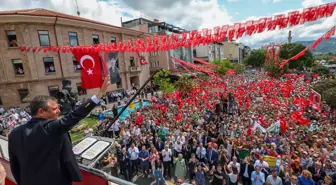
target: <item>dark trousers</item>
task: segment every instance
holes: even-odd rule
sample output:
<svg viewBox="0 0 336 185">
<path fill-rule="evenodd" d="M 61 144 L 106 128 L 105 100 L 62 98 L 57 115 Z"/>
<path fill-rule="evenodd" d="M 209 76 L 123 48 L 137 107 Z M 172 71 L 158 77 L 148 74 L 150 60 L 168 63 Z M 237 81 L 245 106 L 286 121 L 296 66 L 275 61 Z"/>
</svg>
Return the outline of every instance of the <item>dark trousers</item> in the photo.
<svg viewBox="0 0 336 185">
<path fill-rule="evenodd" d="M 138 160 L 137 159 L 135 160 L 131 160 L 131 164 L 130 168 L 131 168 L 130 172 L 130 176 L 133 176 L 135 171 L 137 174 L 138 172 Z"/>
<path fill-rule="evenodd" d="M 171 176 L 171 165 L 170 167 L 171 161 L 165 161 L 163 162 L 164 168 L 164 177 L 166 177 L 168 175 L 170 178 Z M 168 171 L 168 174 L 167 173 Z"/>
<path fill-rule="evenodd" d="M 113 131 L 112 130 L 108 130 L 107 133 L 109 138 L 113 138 Z"/>
<path fill-rule="evenodd" d="M 206 159 L 205 158 L 201 158 L 200 157 L 199 162 L 201 162 L 205 163 L 206 161 Z"/>
<path fill-rule="evenodd" d="M 122 174 L 125 178 L 126 181 L 130 181 L 130 179 L 128 173 L 127 167 L 121 167 L 120 170 L 120 174 Z"/>
<path fill-rule="evenodd" d="M 251 184 L 251 179 L 244 176 L 242 176 L 242 184 L 245 185 L 251 185 L 252 183 Z"/>
<path fill-rule="evenodd" d="M 115 131 L 114 134 L 115 132 L 115 137 L 119 137 L 119 135 L 120 131 Z"/>
</svg>

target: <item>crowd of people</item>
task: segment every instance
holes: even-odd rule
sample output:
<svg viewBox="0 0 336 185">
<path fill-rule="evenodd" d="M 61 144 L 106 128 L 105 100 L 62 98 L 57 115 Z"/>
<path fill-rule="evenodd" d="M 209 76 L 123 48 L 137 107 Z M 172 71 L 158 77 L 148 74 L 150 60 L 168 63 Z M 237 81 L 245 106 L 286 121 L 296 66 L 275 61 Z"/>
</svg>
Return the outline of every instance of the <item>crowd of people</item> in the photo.
<svg viewBox="0 0 336 185">
<path fill-rule="evenodd" d="M 136 115 L 130 117 L 123 121 L 117 120 L 110 129 L 108 136 L 118 139 L 117 152 L 106 159 L 106 164 L 111 170 L 111 174 L 131 181 L 134 176 L 144 178 L 154 178 L 157 184 L 169 180 L 179 184 L 188 180 L 190 184 L 203 185 L 207 184 L 222 185 L 237 185 L 239 181 L 244 185 L 327 185 L 336 184 L 336 145 L 335 114 L 323 101 L 317 103 L 310 99 L 311 91 L 309 82 L 305 81 L 304 77 L 299 75 L 289 75 L 280 79 L 274 79 L 262 73 L 256 74 L 246 74 L 207 81 L 196 78 L 195 81 L 198 86 L 186 93 L 177 92 L 152 99 L 154 105 L 137 110 Z M 101 120 L 102 125 L 110 123 L 113 119 Z M 212 92 L 219 87 L 224 88 L 223 92 Z"/>
<path fill-rule="evenodd" d="M 107 137 L 115 138 L 118 142 L 116 154 L 111 154 L 105 162 L 112 175 L 131 181 L 134 176 L 142 178 L 154 178 L 157 185 L 168 180 L 181 184 L 187 180 L 190 184 L 201 185 L 211 184 L 216 185 L 236 185 L 240 182 L 245 185 L 336 185 L 336 145 L 335 112 L 323 102 L 316 102 L 310 98 L 311 93 L 310 84 L 301 75 L 288 75 L 279 79 L 272 78 L 263 73 L 243 74 L 221 79 L 216 78 L 208 80 L 195 78 L 196 87 L 186 92 L 176 92 L 166 95 L 152 97 L 152 106 L 141 108 L 125 120 L 117 120 L 110 128 Z M 0 131 L 11 130 L 15 127 L 28 121 L 30 117 L 23 109 L 12 109 L 5 111 L 0 108 Z M 103 128 L 110 123 L 113 119 L 101 117 L 98 124 Z"/>
<path fill-rule="evenodd" d="M 10 131 L 12 130 L 16 127 L 20 125 L 25 123 L 31 119 L 31 117 L 24 109 L 16 108 L 12 108 L 8 110 L 6 110 L 2 107 L 0 107 L 0 135 L 5 136 L 7 137 Z"/>
</svg>

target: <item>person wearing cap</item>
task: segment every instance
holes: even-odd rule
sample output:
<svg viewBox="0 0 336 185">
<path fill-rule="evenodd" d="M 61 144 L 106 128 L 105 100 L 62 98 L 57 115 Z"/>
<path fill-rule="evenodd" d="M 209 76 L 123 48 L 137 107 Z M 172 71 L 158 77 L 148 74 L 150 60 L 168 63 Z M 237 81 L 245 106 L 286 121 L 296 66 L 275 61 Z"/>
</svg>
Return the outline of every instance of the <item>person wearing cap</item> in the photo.
<svg viewBox="0 0 336 185">
<path fill-rule="evenodd" d="M 271 184 L 272 185 L 282 185 L 283 183 L 282 184 L 282 180 L 279 176 L 278 178 L 278 173 L 276 169 L 273 169 L 272 172 L 273 173 L 266 178 L 266 182 L 270 182 Z"/>
<path fill-rule="evenodd" d="M 308 165 L 310 164 L 312 159 L 310 158 L 307 151 L 303 151 L 302 154 L 301 161 L 302 167 L 303 169 L 307 169 Z"/>
</svg>

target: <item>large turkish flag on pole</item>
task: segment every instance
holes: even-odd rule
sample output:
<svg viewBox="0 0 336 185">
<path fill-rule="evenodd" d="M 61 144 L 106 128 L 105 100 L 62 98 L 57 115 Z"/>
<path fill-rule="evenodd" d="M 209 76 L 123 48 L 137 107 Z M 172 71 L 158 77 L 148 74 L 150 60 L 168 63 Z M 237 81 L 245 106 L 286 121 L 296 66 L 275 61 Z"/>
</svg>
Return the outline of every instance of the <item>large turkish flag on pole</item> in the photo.
<svg viewBox="0 0 336 185">
<path fill-rule="evenodd" d="M 98 52 L 92 51 L 73 50 L 72 52 L 76 59 L 79 63 L 81 66 L 81 72 L 82 88 L 86 89 L 99 88 L 100 88 L 103 82 L 102 77 L 102 73 L 99 55 Z"/>
</svg>

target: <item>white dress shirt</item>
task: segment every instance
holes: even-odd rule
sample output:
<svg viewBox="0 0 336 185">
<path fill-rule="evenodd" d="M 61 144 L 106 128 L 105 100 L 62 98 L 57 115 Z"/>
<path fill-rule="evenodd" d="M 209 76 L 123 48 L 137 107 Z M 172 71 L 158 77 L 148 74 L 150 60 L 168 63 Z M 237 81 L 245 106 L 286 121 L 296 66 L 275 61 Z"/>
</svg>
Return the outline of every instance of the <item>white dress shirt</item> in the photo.
<svg viewBox="0 0 336 185">
<path fill-rule="evenodd" d="M 134 151 L 131 146 L 128 150 L 128 154 L 129 153 L 131 157 L 130 156 L 130 160 L 137 160 L 138 158 L 139 151 L 137 147 L 134 147 Z"/>
<path fill-rule="evenodd" d="M 171 149 L 166 150 L 165 148 L 162 152 L 163 160 L 164 162 L 171 161 L 172 154 Z"/>
<path fill-rule="evenodd" d="M 182 146 L 183 144 L 182 143 L 178 144 L 179 143 L 175 142 L 174 147 L 175 151 L 180 152 L 182 152 Z"/>
</svg>

